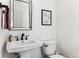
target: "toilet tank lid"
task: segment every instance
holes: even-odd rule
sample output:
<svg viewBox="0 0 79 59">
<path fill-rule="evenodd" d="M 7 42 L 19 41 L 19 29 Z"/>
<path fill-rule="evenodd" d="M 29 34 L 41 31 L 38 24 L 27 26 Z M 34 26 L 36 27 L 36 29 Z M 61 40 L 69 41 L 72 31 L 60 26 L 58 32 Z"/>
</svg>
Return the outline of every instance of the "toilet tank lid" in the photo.
<svg viewBox="0 0 79 59">
<path fill-rule="evenodd" d="M 45 43 L 43 44 L 48 44 L 46 45 L 51 44 L 56 44 L 56 41 L 51 40 L 47 40 L 43 42 Z"/>
</svg>

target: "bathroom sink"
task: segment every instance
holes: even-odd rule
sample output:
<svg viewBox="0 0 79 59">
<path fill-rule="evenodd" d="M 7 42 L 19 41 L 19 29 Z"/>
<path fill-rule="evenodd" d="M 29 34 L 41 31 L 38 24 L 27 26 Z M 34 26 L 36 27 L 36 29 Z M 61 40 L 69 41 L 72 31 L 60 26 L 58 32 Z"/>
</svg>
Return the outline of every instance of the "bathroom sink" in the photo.
<svg viewBox="0 0 79 59">
<path fill-rule="evenodd" d="M 37 43 L 37 41 L 31 40 L 26 40 L 21 42 L 23 43 L 21 44 L 28 44 Z"/>
<path fill-rule="evenodd" d="M 29 39 L 30 40 L 17 41 L 11 42 L 7 42 L 7 47 L 6 48 L 8 52 L 9 53 L 13 53 L 20 52 L 31 49 L 36 48 L 42 46 L 42 42 L 41 42 L 37 40 L 33 40 Z"/>
</svg>

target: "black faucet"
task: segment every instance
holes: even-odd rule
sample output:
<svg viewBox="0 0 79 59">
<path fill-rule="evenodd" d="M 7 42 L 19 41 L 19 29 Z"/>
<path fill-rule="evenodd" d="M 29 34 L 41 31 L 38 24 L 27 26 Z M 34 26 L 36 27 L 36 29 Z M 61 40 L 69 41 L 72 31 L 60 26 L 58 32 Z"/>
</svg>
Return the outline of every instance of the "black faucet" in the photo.
<svg viewBox="0 0 79 59">
<path fill-rule="evenodd" d="M 25 39 L 28 40 L 29 35 L 27 35 Z"/>
<path fill-rule="evenodd" d="M 19 42 L 18 36 L 15 36 L 17 42 L 18 40 Z"/>
<path fill-rule="evenodd" d="M 21 39 L 21 40 L 25 39 L 23 37 L 26 35 L 23 33 L 22 32 Z"/>
</svg>

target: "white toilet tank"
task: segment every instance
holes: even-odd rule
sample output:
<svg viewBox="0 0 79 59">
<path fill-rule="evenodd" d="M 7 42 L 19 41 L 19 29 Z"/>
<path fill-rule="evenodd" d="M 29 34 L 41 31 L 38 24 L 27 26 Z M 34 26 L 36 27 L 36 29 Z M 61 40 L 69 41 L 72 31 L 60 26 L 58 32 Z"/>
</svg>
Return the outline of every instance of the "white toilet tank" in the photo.
<svg viewBox="0 0 79 59">
<path fill-rule="evenodd" d="M 51 55 L 55 53 L 56 49 L 56 41 L 50 41 L 48 40 L 44 42 L 42 49 L 43 49 L 43 53 L 46 55 Z"/>
</svg>

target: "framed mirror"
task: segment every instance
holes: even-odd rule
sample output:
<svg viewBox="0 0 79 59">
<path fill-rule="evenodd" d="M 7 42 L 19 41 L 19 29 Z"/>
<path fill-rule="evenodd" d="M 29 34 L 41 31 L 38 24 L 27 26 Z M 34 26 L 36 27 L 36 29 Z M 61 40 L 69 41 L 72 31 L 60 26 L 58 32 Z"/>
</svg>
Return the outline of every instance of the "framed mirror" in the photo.
<svg viewBox="0 0 79 59">
<path fill-rule="evenodd" d="M 10 30 L 31 30 L 32 28 L 32 1 L 30 0 L 10 0 L 10 17 L 11 15 L 10 20 L 11 20 L 10 23 Z"/>
</svg>

